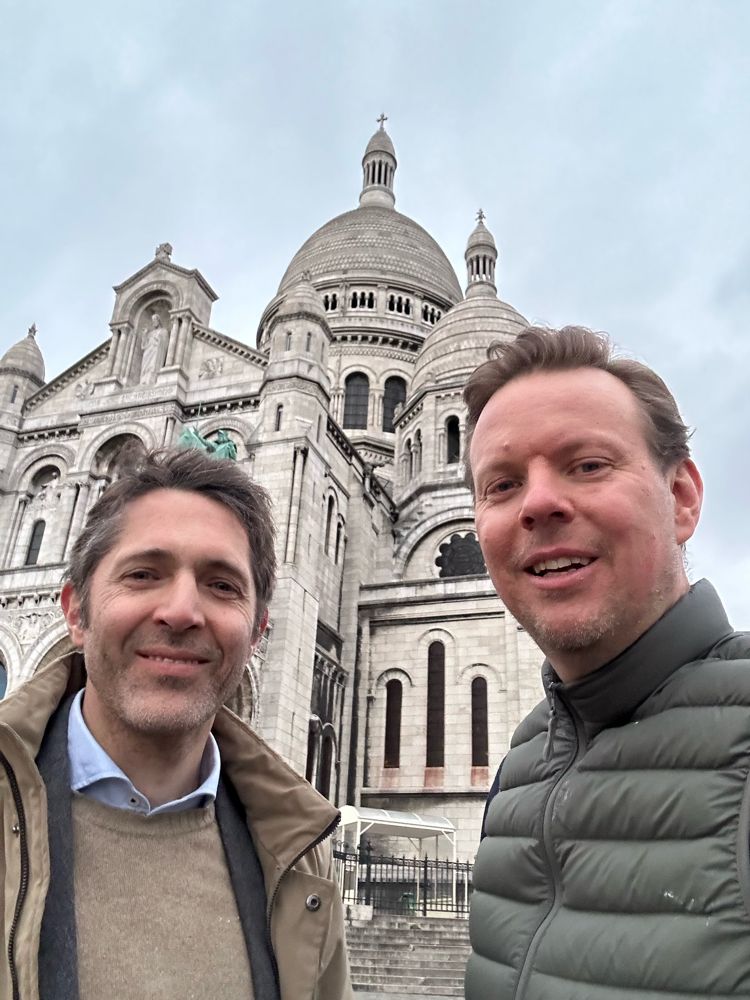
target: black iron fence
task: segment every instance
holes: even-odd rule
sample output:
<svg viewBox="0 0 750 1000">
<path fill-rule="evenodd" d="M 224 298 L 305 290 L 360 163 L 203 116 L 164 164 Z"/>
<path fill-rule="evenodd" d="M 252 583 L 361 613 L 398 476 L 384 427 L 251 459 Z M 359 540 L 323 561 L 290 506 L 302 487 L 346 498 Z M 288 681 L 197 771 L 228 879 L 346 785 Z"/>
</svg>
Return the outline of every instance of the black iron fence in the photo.
<svg viewBox="0 0 750 1000">
<path fill-rule="evenodd" d="M 424 857 L 414 858 L 376 855 L 369 843 L 353 851 L 341 846 L 334 846 L 334 855 L 342 898 L 346 904 L 371 904 L 376 912 L 426 916 L 432 913 L 467 915 L 472 887 L 472 865 L 468 862 L 455 862 Z"/>
</svg>

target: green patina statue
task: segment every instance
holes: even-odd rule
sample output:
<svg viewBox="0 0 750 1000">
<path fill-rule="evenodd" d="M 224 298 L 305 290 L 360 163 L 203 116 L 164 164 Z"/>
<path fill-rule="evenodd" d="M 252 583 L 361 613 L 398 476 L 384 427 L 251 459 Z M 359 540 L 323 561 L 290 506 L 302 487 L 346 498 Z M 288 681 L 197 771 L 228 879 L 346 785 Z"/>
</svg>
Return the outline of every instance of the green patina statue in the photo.
<svg viewBox="0 0 750 1000">
<path fill-rule="evenodd" d="M 194 448 L 203 451 L 216 458 L 237 461 L 237 448 L 226 430 L 220 429 L 213 440 L 209 440 L 201 434 L 195 426 L 184 428 L 179 437 L 178 446 L 185 448 Z"/>
</svg>

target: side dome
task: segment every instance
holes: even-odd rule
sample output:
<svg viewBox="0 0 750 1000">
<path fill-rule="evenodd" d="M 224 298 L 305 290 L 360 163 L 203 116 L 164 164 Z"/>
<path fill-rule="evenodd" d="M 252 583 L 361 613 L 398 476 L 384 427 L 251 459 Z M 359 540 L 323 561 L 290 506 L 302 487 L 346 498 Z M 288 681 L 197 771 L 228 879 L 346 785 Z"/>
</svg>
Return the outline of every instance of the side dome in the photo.
<svg viewBox="0 0 750 1000">
<path fill-rule="evenodd" d="M 422 291 L 454 304 L 462 298 L 460 286 L 454 270 L 437 242 L 417 223 L 391 208 L 369 205 L 364 205 L 336 217 L 317 230 L 302 246 L 292 259 L 279 285 L 278 294 L 284 294 L 299 281 L 304 272 L 309 272 L 310 280 L 317 285 L 339 282 L 343 276 L 353 282 L 365 279 L 412 284 Z"/>
<path fill-rule="evenodd" d="M 484 214 L 480 211 L 479 223 L 469 238 L 466 253 L 468 283 L 466 298 L 453 307 L 440 321 L 422 348 L 416 363 L 410 389 L 410 396 L 428 385 L 443 382 L 464 382 L 476 367 L 487 360 L 487 350 L 494 341 L 512 339 L 528 325 L 528 321 L 512 306 L 498 299 L 494 281 L 497 252 L 492 235 L 483 223 Z"/>
<path fill-rule="evenodd" d="M 474 369 L 487 360 L 487 350 L 494 341 L 512 339 L 528 325 L 528 321 L 512 306 L 496 298 L 490 299 L 471 298 L 464 301 L 453 307 L 439 323 L 426 341 L 417 360 L 410 388 L 410 396 L 429 384 L 444 381 L 465 381 Z"/>
<path fill-rule="evenodd" d="M 45 382 L 45 363 L 41 352 L 36 340 L 36 326 L 32 325 L 24 338 L 9 348 L 0 360 L 0 374 L 9 370 L 22 373 L 31 377 L 41 385 Z"/>
</svg>

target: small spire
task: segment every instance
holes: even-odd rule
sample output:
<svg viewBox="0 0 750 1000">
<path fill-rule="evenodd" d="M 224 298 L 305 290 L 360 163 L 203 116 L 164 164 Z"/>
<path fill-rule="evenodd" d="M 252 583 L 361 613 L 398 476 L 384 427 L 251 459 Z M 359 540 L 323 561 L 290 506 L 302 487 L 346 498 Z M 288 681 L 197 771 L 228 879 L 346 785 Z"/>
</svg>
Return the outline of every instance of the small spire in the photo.
<svg viewBox="0 0 750 1000">
<path fill-rule="evenodd" d="M 495 271 L 497 259 L 497 249 L 493 236 L 484 224 L 486 216 L 481 207 L 476 214 L 477 223 L 468 240 L 465 255 L 467 267 L 467 297 L 479 295 L 496 294 L 495 277 Z"/>
<path fill-rule="evenodd" d="M 36 338 L 37 330 L 36 324 L 32 323 L 28 329 L 27 336 L 32 338 Z"/>
<path fill-rule="evenodd" d="M 390 137 L 384 126 L 389 117 L 382 113 L 376 120 L 379 126 L 368 142 L 362 162 L 363 174 L 363 184 L 360 196 L 360 205 L 393 208 L 395 204 L 395 198 L 393 190 L 393 182 L 397 164 L 395 150 Z"/>
<path fill-rule="evenodd" d="M 162 260 L 171 261 L 171 256 L 174 249 L 170 243 L 166 242 L 158 245 L 155 251 L 155 259 Z"/>
</svg>

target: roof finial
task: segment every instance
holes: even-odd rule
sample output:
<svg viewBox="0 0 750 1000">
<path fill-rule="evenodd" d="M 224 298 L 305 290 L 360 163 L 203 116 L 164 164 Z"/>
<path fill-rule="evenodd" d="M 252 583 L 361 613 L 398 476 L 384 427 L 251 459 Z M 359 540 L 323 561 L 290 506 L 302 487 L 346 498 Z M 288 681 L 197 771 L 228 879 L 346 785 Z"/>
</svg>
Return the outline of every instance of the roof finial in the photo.
<svg viewBox="0 0 750 1000">
<path fill-rule="evenodd" d="M 483 211 L 480 207 L 477 213 L 476 218 L 479 223 L 483 223 L 483 222 L 486 217 L 485 213 Z"/>
<path fill-rule="evenodd" d="M 171 255 L 173 251 L 173 247 L 170 243 L 166 242 L 158 245 L 155 251 L 155 259 L 160 260 L 171 261 Z"/>
<path fill-rule="evenodd" d="M 32 324 L 28 329 L 27 335 L 30 337 L 35 338 L 37 333 L 37 328 L 35 323 Z"/>
<path fill-rule="evenodd" d="M 381 113 L 379 117 L 375 120 L 380 124 L 380 130 L 384 130 L 384 123 L 388 120 L 388 116 L 383 113 Z"/>
</svg>

